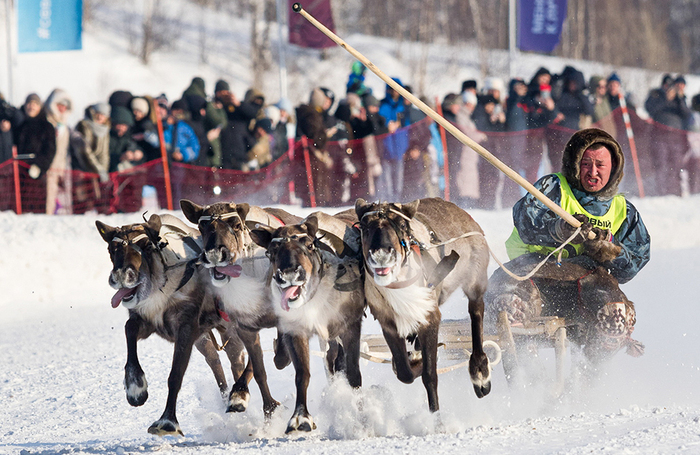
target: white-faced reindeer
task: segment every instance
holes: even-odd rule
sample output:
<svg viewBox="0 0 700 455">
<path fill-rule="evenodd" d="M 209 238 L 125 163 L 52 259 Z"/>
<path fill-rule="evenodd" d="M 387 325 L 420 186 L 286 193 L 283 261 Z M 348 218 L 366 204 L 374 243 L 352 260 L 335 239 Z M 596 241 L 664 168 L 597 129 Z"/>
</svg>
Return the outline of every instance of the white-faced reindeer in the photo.
<svg viewBox="0 0 700 455">
<path fill-rule="evenodd" d="M 336 226 L 341 222 L 341 234 L 336 236 L 328 232 L 330 244 L 324 243 L 319 239 L 319 218 L 313 213 L 300 224 L 274 228 L 261 226 L 251 231 L 251 236 L 255 242 L 266 248 L 270 261 L 267 281 L 279 327 L 296 371 L 296 405 L 285 432 L 314 430 L 316 426 L 307 408 L 307 391 L 310 379 L 309 350 L 309 338 L 315 333 L 329 348 L 326 358 L 326 368 L 330 374 L 344 369 L 350 386 L 360 388 L 362 380 L 359 366 L 361 325 L 365 305 L 359 251 L 353 250 L 343 243 L 344 231 L 357 231 L 351 226 L 357 221 L 353 213 L 346 213 L 334 219 L 318 214 Z"/>
<path fill-rule="evenodd" d="M 247 408 L 250 396 L 248 385 L 253 377 L 261 390 L 265 415 L 269 417 L 280 404 L 272 396 L 268 386 L 259 334 L 260 329 L 276 327 L 277 319 L 269 300 L 265 282 L 269 261 L 265 255 L 265 250 L 251 241 L 248 223 L 261 223 L 277 226 L 297 222 L 302 219 L 279 209 L 264 209 L 244 203 L 240 204 L 221 202 L 202 207 L 189 200 L 181 200 L 180 204 L 186 218 L 199 226 L 204 244 L 201 260 L 204 272 L 210 276 L 209 282 L 216 301 L 236 326 L 237 333 L 244 344 L 249 356 L 249 361 L 243 374 L 233 386 L 229 398 L 227 412 L 244 412 Z M 275 365 L 281 369 L 290 363 L 283 344 L 279 343 L 275 358 Z"/>
<path fill-rule="evenodd" d="M 438 198 L 420 199 L 408 204 L 388 203 L 368 203 L 361 198 L 356 201 L 355 208 L 359 221 L 366 275 L 365 282 L 366 298 L 371 312 L 379 322 L 392 355 L 396 375 L 400 381 L 411 384 L 417 376 L 421 376 L 428 395 L 429 408 L 433 413 L 439 409 L 437 386 L 437 360 L 438 334 L 441 318 L 439 306 L 458 288 L 462 289 L 468 298 L 473 342 L 473 351 L 469 364 L 470 375 L 476 395 L 481 398 L 490 392 L 491 382 L 489 362 L 483 350 L 483 321 L 484 307 L 483 296 L 487 287 L 488 248 L 481 229 L 471 216 L 455 205 Z M 406 348 L 406 338 L 415 339 L 415 346 L 421 350 L 422 360 L 410 360 Z"/>
<path fill-rule="evenodd" d="M 97 229 L 106 242 L 113 266 L 109 279 L 110 285 L 117 290 L 111 304 L 115 308 L 121 304 L 129 310 L 129 318 L 125 326 L 125 331 L 128 349 L 124 383 L 128 402 L 133 406 L 142 406 L 148 398 L 147 382 L 137 356 L 137 341 L 155 333 L 174 344 L 172 366 L 168 381 L 168 395 L 165 410 L 160 418 L 149 427 L 149 433 L 159 435 L 182 434 L 176 416 L 176 401 L 194 344 L 202 352 L 213 371 L 221 391 L 226 391 L 227 385 L 217 352 L 208 333 L 215 328 L 230 338 L 226 351 L 231 361 L 234 379 L 241 375 L 243 368 L 243 346 L 229 323 L 222 319 L 214 300 L 207 291 L 206 280 L 196 269 L 193 262 L 199 257 L 198 232 L 171 215 L 152 215 L 148 222 L 113 228 L 96 220 Z"/>
</svg>

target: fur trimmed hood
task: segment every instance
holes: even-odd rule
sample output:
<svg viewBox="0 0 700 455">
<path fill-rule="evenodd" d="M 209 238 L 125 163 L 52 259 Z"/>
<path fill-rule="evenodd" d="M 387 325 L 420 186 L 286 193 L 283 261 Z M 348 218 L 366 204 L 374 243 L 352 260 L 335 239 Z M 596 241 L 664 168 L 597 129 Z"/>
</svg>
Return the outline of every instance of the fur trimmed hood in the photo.
<svg viewBox="0 0 700 455">
<path fill-rule="evenodd" d="M 595 193 L 589 193 L 598 198 L 606 200 L 613 198 L 618 192 L 618 186 L 623 176 L 624 158 L 620 145 L 611 135 L 601 129 L 593 128 L 588 128 L 576 132 L 570 139 L 564 149 L 562 163 L 562 172 L 571 188 L 575 189 L 579 191 L 586 192 L 580 182 L 580 162 L 585 151 L 593 145 L 602 145 L 607 147 L 611 152 L 613 168 L 611 172 L 609 181 L 603 189 Z"/>
</svg>

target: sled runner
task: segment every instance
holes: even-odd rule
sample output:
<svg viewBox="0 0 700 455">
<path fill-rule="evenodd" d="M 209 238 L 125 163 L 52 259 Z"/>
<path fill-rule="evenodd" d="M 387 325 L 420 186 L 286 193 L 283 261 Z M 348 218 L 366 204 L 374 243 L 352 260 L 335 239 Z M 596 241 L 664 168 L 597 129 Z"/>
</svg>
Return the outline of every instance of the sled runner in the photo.
<svg viewBox="0 0 700 455">
<path fill-rule="evenodd" d="M 442 366 L 437 369 L 437 374 L 444 374 L 468 366 L 471 353 L 473 348 L 470 330 L 470 324 L 468 320 L 443 320 L 440 326 L 438 338 L 439 342 L 438 361 Z M 364 334 L 361 339 L 361 357 L 367 361 L 386 364 L 392 364 L 391 353 L 382 334 Z M 490 336 L 485 335 L 484 348 L 488 355 L 491 368 L 501 362 L 502 350 L 499 336 L 494 335 Z M 409 350 L 409 355 L 412 360 L 418 360 L 421 356 L 420 350 Z"/>
</svg>

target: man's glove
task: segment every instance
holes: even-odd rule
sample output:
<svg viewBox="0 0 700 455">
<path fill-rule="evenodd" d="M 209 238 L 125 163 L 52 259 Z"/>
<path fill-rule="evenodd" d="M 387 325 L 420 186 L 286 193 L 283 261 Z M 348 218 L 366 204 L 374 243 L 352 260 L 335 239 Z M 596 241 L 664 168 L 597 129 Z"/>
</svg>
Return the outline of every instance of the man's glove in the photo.
<svg viewBox="0 0 700 455">
<path fill-rule="evenodd" d="M 581 231 L 570 243 L 578 244 L 582 243 L 588 238 L 588 234 L 593 228 L 593 227 L 588 220 L 587 216 L 583 214 L 576 214 L 572 216 L 581 222 Z M 573 235 L 577 228 L 573 227 L 563 219 L 559 219 L 555 225 L 555 233 L 559 241 L 563 242 Z"/>
<path fill-rule="evenodd" d="M 588 239 L 583 242 L 584 246 L 584 253 L 596 261 L 602 263 L 614 260 L 621 253 L 621 247 L 612 243 L 613 237 L 609 230 L 602 230 L 598 228 L 593 228 L 591 231 L 597 236 L 593 239 Z"/>
</svg>

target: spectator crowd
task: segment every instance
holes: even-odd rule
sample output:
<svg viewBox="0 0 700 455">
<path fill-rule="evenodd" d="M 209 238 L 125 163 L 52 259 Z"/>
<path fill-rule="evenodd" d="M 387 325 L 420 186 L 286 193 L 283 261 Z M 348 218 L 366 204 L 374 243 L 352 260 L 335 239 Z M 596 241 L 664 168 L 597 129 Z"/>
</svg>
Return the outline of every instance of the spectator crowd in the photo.
<svg viewBox="0 0 700 455">
<path fill-rule="evenodd" d="M 171 102 L 166 96 L 137 95 L 121 90 L 84 109 L 84 118 L 75 125 L 67 124 L 74 107 L 69 93 L 57 88 L 43 101 L 36 93 L 29 94 L 22 106 L 15 108 L 0 98 L 0 164 L 13 158 L 13 145 L 18 159 L 28 164 L 28 176 L 46 183 L 46 213 L 72 213 L 72 200 L 82 196 L 72 189 L 70 170 L 92 173 L 101 184 L 109 183 L 111 173 L 126 171 L 147 162 L 166 158 L 172 163 L 248 172 L 262 170 L 289 152 L 294 143 L 303 137 L 311 178 L 295 185 L 300 195 L 311 180 L 316 205 L 340 205 L 359 195 L 383 200 L 404 201 L 449 193 L 452 200 L 465 208 L 509 207 L 521 196 L 520 189 L 451 135 L 441 134 L 440 127 L 388 85 L 382 97 L 365 85 L 365 67 L 359 62 L 352 63 L 344 97 L 338 99 L 333 91 L 324 87 L 313 88 L 307 102 L 295 107 L 286 98 L 270 103 L 262 92 L 251 88 L 240 99 L 225 80 L 217 81 L 210 95 L 202 78 L 195 76 L 180 98 Z M 451 123 L 533 183 L 542 172 L 543 156 L 556 166 L 561 159 L 563 144 L 558 134 L 545 134 L 549 130 L 571 132 L 595 124 L 620 139 L 626 132 L 612 116 L 623 102 L 632 113 L 637 110 L 633 99 L 621 97 L 621 79 L 615 74 L 585 78 L 582 72 L 568 65 L 559 75 L 540 67 L 530 80 L 487 77 L 480 87 L 474 79 L 462 82 L 460 89 L 448 94 L 436 105 L 427 100 Z M 682 194 L 684 184 L 690 192 L 700 192 L 700 93 L 687 102 L 684 76 L 665 75 L 660 86 L 649 92 L 644 104 L 653 141 L 648 154 L 654 176 L 648 195 Z M 412 93 L 411 86 L 394 77 L 394 81 Z"/>
</svg>

